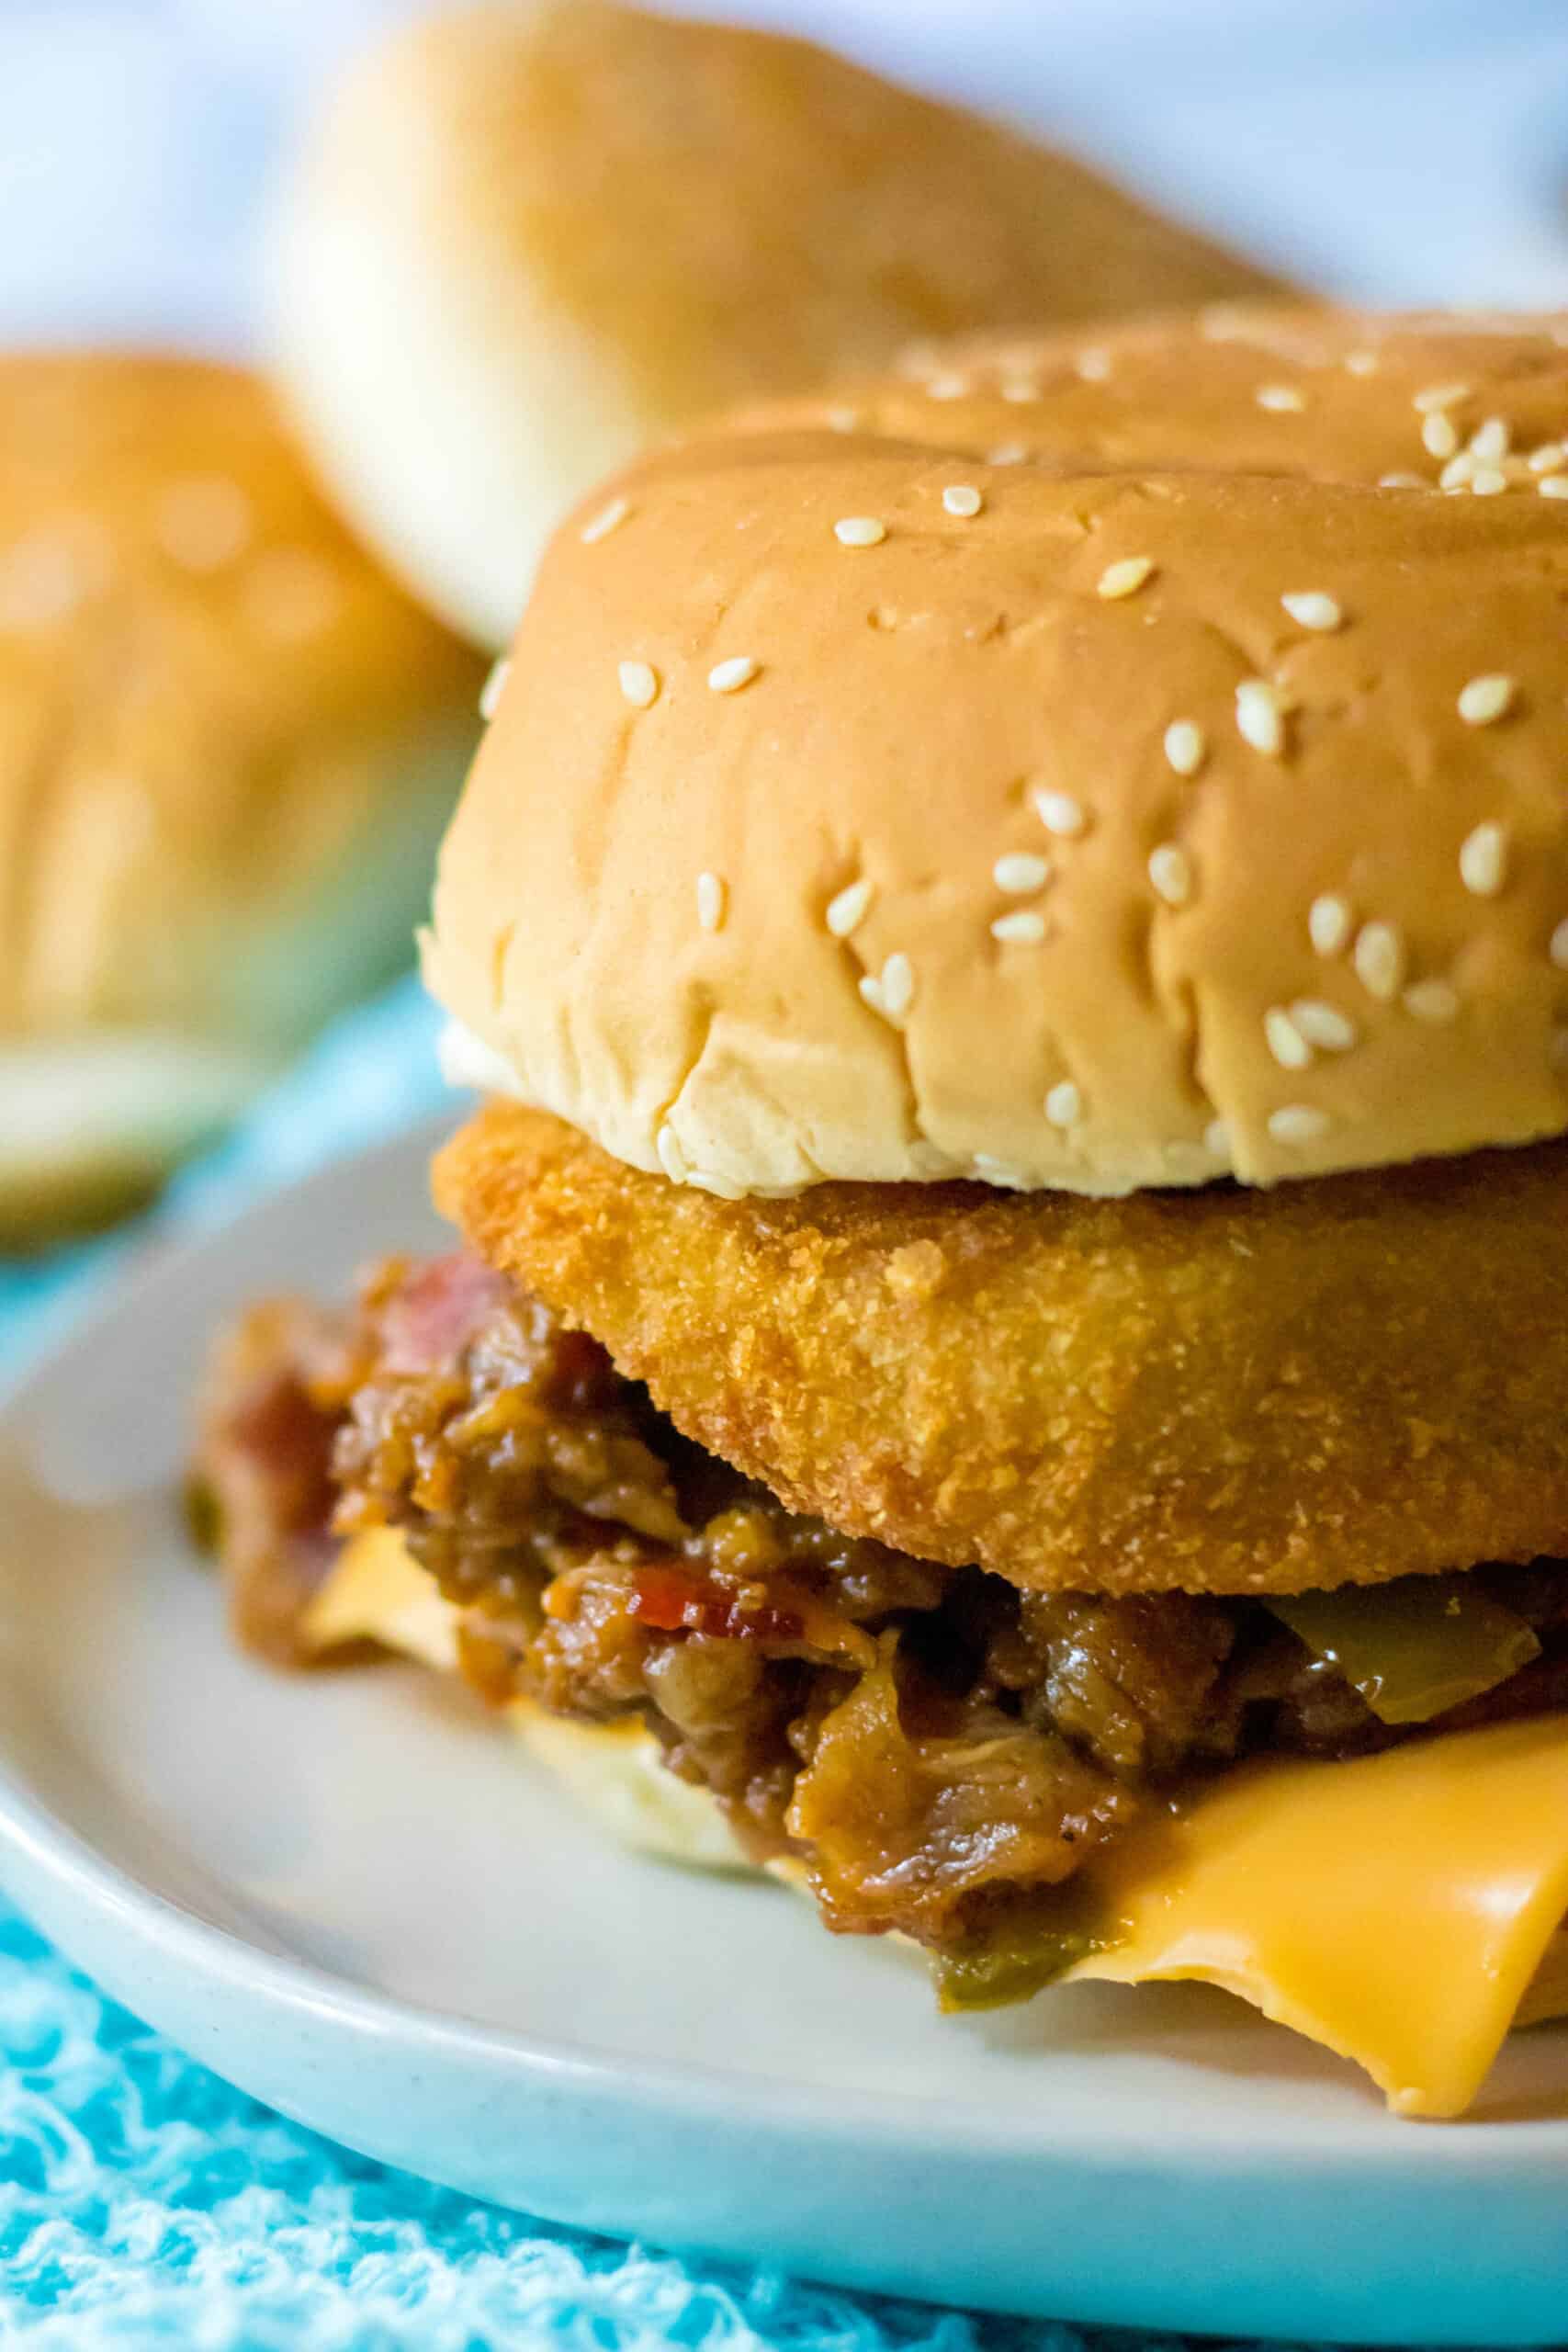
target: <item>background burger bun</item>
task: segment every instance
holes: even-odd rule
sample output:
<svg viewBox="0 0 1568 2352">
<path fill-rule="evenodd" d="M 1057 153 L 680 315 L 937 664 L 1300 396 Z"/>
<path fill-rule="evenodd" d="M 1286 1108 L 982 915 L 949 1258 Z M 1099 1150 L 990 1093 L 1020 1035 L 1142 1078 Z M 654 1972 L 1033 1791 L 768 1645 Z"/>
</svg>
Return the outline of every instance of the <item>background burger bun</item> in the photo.
<svg viewBox="0 0 1568 2352">
<path fill-rule="evenodd" d="M 751 413 L 602 484 L 558 533 L 542 567 L 491 726 L 442 853 L 425 971 L 455 1021 L 453 1071 L 559 1115 L 626 1163 L 731 1197 L 811 1186 L 969 1176 L 1006 1186 L 1113 1193 L 1232 1175 L 1254 1184 L 1557 1136 L 1568 1127 L 1568 726 L 1562 647 L 1568 571 L 1568 324 L 1557 320 L 1462 322 L 1228 310 L 1187 322 L 950 350 L 924 366 Z"/>
<path fill-rule="evenodd" d="M 238 371 L 172 358 L 102 354 L 0 360 L 0 1248 L 26 1245 L 114 1212 L 151 1187 L 178 1153 L 235 1111 L 329 1012 L 399 966 L 426 888 L 428 862 L 477 727 L 475 658 L 412 604 L 351 539 L 311 487 L 259 382 Z"/>
<path fill-rule="evenodd" d="M 477 639 L 498 647 L 513 629 L 539 548 L 566 504 L 600 474 L 698 413 L 884 362 L 908 339 L 1033 319 L 1073 319 L 1267 288 L 1264 274 L 1144 209 L 1084 168 L 961 111 L 919 99 L 817 48 L 770 35 L 671 20 L 592 0 L 462 8 L 401 31 L 364 59 L 318 122 L 281 209 L 273 263 L 276 372 L 322 476 L 344 511 L 423 597 Z"/>
</svg>

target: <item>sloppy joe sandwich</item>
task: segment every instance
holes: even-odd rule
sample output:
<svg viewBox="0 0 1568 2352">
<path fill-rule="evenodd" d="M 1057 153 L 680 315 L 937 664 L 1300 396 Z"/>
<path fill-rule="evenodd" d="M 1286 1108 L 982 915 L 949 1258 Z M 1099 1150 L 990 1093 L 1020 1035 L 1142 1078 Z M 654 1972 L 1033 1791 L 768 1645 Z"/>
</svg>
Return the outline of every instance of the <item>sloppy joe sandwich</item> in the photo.
<svg viewBox="0 0 1568 2352">
<path fill-rule="evenodd" d="M 950 2008 L 1017 2000 L 1065 1977 L 1209 1978 L 1364 2066 L 1404 2113 L 1462 2111 L 1510 2026 L 1568 2003 L 1568 329 L 1561 322 L 1224 311 L 1096 338 L 989 341 L 739 417 L 602 485 L 552 542 L 439 867 L 424 971 L 449 1016 L 448 1065 L 491 1098 L 434 1164 L 454 1253 L 373 1269 L 350 1310 L 272 1302 L 224 1340 L 204 1404 L 199 1459 L 242 1638 L 299 1662 L 378 1643 L 465 1677 L 608 1820 L 665 1853 L 771 1866 L 808 1887 L 829 1928 L 919 1946 Z"/>
<path fill-rule="evenodd" d="M 1264 268 L 1153 210 L 1088 166 L 966 110 L 918 96 L 817 45 L 731 25 L 686 21 L 604 0 L 486 0 L 425 14 L 371 46 L 330 96 L 288 179 L 271 244 L 274 367 L 300 434 L 344 512 L 425 601 L 482 643 L 499 648 L 513 635 L 536 558 L 567 504 L 648 443 L 719 408 L 886 363 L 909 339 L 1281 291 Z"/>
<path fill-rule="evenodd" d="M 0 1249 L 34 1245 L 124 1209 L 153 1187 L 175 1158 L 235 1113 L 327 1015 L 400 967 L 428 883 L 428 865 L 478 733 L 475 657 L 406 598 L 322 503 L 261 383 L 245 371 L 165 355 L 88 352 L 6 356 L 0 363 Z"/>
</svg>

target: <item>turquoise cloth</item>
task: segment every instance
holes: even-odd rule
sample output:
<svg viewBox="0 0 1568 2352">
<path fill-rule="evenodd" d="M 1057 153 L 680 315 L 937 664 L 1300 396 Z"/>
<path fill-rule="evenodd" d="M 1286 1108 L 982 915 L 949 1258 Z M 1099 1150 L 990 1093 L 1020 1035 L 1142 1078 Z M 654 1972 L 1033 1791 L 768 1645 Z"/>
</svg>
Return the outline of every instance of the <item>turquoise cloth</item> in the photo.
<svg viewBox="0 0 1568 2352">
<path fill-rule="evenodd" d="M 496 2352 L 536 2345 L 577 2352 L 646 2352 L 665 2345 L 704 2352 L 1066 2352 L 1138 2344 L 1129 2335 L 943 2312 L 601 2240 L 497 2211 L 357 2156 L 278 2118 L 194 2063 L 100 1995 L 0 1903 L 0 2341 L 47 2352 L 99 2352 L 99 2347 L 178 2346 L 181 2352 Z M 263 1191 L 441 1107 L 431 1012 L 410 982 L 338 1024 L 221 1149 L 178 1178 L 152 1226 L 166 1230 L 229 1216 Z M 0 1262 L 0 1374 L 15 1369 L 145 1241 L 145 1228 L 25 1268 Z"/>
</svg>

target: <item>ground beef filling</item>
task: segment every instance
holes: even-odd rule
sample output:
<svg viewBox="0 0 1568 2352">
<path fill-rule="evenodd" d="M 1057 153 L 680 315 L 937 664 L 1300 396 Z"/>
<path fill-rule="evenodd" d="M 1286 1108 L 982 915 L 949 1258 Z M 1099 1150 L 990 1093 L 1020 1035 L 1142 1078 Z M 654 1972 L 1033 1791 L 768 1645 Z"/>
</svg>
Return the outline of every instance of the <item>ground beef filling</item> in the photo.
<svg viewBox="0 0 1568 2352">
<path fill-rule="evenodd" d="M 1171 1593 L 1123 1599 L 1021 1592 L 998 1575 L 925 1563 L 799 1517 L 680 1437 L 595 1343 L 469 1257 L 380 1266 L 346 1317 L 276 1303 L 253 1311 L 223 1345 L 209 1397 L 197 1475 L 245 1640 L 275 1657 L 294 1657 L 297 1617 L 331 1563 L 334 1539 L 369 1526 L 396 1525 L 459 1612 L 463 1672 L 492 1702 L 525 1693 L 550 1710 L 596 1722 L 636 1715 L 658 1736 L 671 1770 L 712 1791 L 751 1852 L 804 1858 L 829 1924 L 848 1932 L 900 1929 L 951 1957 L 1007 1941 L 1022 1920 L 1066 1915 L 1060 1891 L 1095 1850 L 1190 1778 L 1247 1753 L 1360 1753 L 1396 1739 L 1348 1683 L 1258 1604 Z M 1477 1570 L 1538 1631 L 1540 1657 L 1441 1724 L 1568 1704 L 1568 1567 Z"/>
</svg>

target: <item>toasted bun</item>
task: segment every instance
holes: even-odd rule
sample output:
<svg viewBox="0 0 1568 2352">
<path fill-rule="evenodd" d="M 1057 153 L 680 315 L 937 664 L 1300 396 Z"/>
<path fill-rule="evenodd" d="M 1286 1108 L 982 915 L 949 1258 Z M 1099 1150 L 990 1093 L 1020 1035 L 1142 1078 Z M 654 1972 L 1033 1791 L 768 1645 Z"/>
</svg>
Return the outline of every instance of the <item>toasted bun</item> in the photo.
<svg viewBox="0 0 1568 2352">
<path fill-rule="evenodd" d="M 968 1174 L 1008 1186 L 1113 1193 L 1231 1173 L 1251 1184 L 1551 1136 L 1568 1128 L 1568 710 L 1563 686 L 1568 460 L 1549 438 L 1568 414 L 1568 324 L 1259 313 L 1109 335 L 1093 382 L 1065 341 L 968 349 L 925 384 L 885 378 L 741 421 L 604 484 L 554 540 L 517 640 L 506 689 L 442 854 L 426 975 L 461 1027 L 474 1074 L 566 1118 L 630 1164 L 729 1194 Z M 1438 454 L 1475 436 L 1461 482 Z M 826 429 L 842 401 L 856 428 Z"/>
<path fill-rule="evenodd" d="M 963 112 L 919 99 L 817 48 L 760 33 L 676 22 L 592 0 L 534 0 L 532 5 L 465 8 L 399 34 L 368 57 L 336 96 L 306 152 L 280 214 L 274 266 L 278 373 L 325 478 L 372 543 L 453 623 L 498 646 L 513 629 L 538 550 L 567 503 L 609 468 L 696 413 L 885 362 L 906 339 L 1036 318 L 1075 319 L 1268 288 L 1264 275 L 1140 207 L 1090 173 Z"/>
<path fill-rule="evenodd" d="M 311 489 L 259 385 L 245 374 L 183 360 L 99 354 L 0 361 L 0 1229 L 1 1247 L 107 1212 L 152 1183 L 178 1151 L 232 1111 L 323 1014 L 397 965 L 423 896 L 429 856 L 477 723 L 474 658 L 413 607 L 351 540 Z"/>
</svg>

